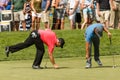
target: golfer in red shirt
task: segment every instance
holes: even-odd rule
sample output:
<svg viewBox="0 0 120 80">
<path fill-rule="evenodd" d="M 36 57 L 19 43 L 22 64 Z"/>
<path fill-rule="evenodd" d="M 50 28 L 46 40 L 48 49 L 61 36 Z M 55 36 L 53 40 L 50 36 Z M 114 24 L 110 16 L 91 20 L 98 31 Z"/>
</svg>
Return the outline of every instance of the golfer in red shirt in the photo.
<svg viewBox="0 0 120 80">
<path fill-rule="evenodd" d="M 44 44 L 45 43 L 48 47 L 48 52 L 50 60 L 54 67 L 54 68 L 58 68 L 58 66 L 55 62 L 53 55 L 53 51 L 55 46 L 58 47 L 64 48 L 63 47 L 63 46 L 65 42 L 63 38 L 57 38 L 56 34 L 51 30 L 49 29 L 45 29 L 47 30 L 36 30 L 31 32 L 29 36 L 24 42 L 16 44 L 17 45 L 8 46 L 5 48 L 6 56 L 8 57 L 10 52 L 13 53 L 28 47 L 34 44 L 35 44 L 36 50 L 36 56 L 32 66 L 33 69 L 41 69 L 40 65 L 45 51 Z"/>
</svg>

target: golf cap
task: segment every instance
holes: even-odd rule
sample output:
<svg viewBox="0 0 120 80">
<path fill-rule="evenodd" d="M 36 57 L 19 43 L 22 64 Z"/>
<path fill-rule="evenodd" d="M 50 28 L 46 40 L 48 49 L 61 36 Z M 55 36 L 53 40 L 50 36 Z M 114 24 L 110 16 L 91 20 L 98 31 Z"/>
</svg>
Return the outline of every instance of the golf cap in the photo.
<svg viewBox="0 0 120 80">
<path fill-rule="evenodd" d="M 60 43 L 60 46 L 62 49 L 65 43 L 64 39 L 62 38 L 58 38 L 58 39 Z"/>
</svg>

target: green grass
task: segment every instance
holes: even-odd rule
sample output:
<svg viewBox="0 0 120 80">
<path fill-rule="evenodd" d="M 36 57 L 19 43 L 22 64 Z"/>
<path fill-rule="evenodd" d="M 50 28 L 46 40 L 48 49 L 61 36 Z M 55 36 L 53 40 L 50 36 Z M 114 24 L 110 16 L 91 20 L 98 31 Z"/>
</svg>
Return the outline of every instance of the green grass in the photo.
<svg viewBox="0 0 120 80">
<path fill-rule="evenodd" d="M 54 30 L 54 33 L 55 31 L 58 37 L 62 37 L 64 38 L 66 43 L 63 49 L 59 48 L 56 47 L 54 52 L 54 56 L 57 58 L 75 57 L 84 57 L 85 55 L 85 44 L 84 33 L 84 29 L 83 31 L 79 30 Z M 0 35 L 0 61 L 9 60 L 29 60 L 34 59 L 35 53 L 35 49 L 34 45 L 30 47 L 17 52 L 13 54 L 10 54 L 10 57 L 8 58 L 7 59 L 4 53 L 5 52 L 4 50 L 5 46 L 12 45 L 17 44 L 15 43 L 23 42 L 29 34 L 31 32 L 27 31 L 29 32 L 1 32 Z M 120 53 L 120 40 L 119 42 L 120 38 L 119 36 L 120 34 L 120 30 L 111 30 L 112 36 L 112 44 L 111 46 L 107 35 L 104 31 L 104 34 L 102 38 L 101 37 L 100 50 L 100 54 L 104 56 L 106 55 L 110 55 L 114 53 L 114 54 L 119 55 Z M 45 45 L 46 53 L 45 51 L 45 56 L 43 57 L 47 58 L 47 48 Z"/>
<path fill-rule="evenodd" d="M 10 54 L 10 57 L 7 58 L 4 53 L 4 50 L 5 46 L 12 45 L 21 42 L 23 42 L 29 34 L 31 32 L 1 32 L 0 35 L 0 80 L 89 80 L 87 79 L 92 80 L 119 80 L 120 70 L 119 72 L 120 64 L 120 40 L 119 34 L 120 36 L 120 31 L 118 30 L 110 30 L 112 34 L 112 45 L 110 45 L 110 43 L 106 33 L 105 32 L 103 36 L 101 39 L 100 48 L 101 60 L 103 63 L 103 67 L 98 67 L 98 66 L 92 58 L 92 68 L 90 69 L 86 69 L 84 68 L 86 60 L 85 59 L 85 48 L 84 31 L 78 30 L 55 30 L 55 31 L 58 36 L 58 37 L 62 37 L 65 39 L 66 43 L 63 49 L 59 48 L 56 47 L 54 53 L 55 58 L 56 62 L 60 67 L 60 69 L 53 69 L 53 67 L 49 60 L 48 59 L 47 51 L 47 47 L 45 46 L 46 51 L 44 56 L 43 61 L 41 65 L 43 68 L 47 60 L 48 61 L 47 63 L 48 69 L 36 70 L 35 70 L 31 68 L 35 55 L 35 50 L 34 46 L 32 46 L 23 50 L 17 52 L 13 54 Z M 114 54 L 115 56 L 115 64 L 118 66 L 114 69 L 112 68 L 113 64 L 113 59 L 112 55 Z"/>
<path fill-rule="evenodd" d="M 35 70 L 31 68 L 31 67 L 33 60 L 29 60 L 11 61 L 4 61 L 0 62 L 0 80 L 89 80 L 119 80 L 120 70 L 119 72 L 120 66 L 120 56 L 116 55 L 118 56 L 115 56 L 115 63 L 117 66 L 116 68 L 112 68 L 113 65 L 112 60 L 113 60 L 112 56 L 102 56 L 101 59 L 103 63 L 103 67 L 98 67 L 98 66 L 93 59 L 92 64 L 92 68 L 90 69 L 86 69 L 84 68 L 85 64 L 85 59 L 84 57 L 80 57 L 64 58 L 56 58 L 56 61 L 57 63 L 60 67 L 60 69 L 53 69 L 53 67 L 50 62 L 49 60 L 47 63 L 47 69 Z M 44 67 L 45 63 L 47 60 L 48 59 L 43 59 L 43 61 L 41 65 L 42 66 Z"/>
</svg>

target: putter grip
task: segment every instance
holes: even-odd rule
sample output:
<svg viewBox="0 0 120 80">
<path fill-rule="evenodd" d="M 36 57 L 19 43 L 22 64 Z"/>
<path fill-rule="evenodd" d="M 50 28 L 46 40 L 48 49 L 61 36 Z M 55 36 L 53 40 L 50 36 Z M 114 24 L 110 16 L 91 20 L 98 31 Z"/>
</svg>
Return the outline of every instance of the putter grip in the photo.
<svg viewBox="0 0 120 80">
<path fill-rule="evenodd" d="M 111 38 L 109 38 L 110 40 L 110 44 L 112 44 Z"/>
</svg>

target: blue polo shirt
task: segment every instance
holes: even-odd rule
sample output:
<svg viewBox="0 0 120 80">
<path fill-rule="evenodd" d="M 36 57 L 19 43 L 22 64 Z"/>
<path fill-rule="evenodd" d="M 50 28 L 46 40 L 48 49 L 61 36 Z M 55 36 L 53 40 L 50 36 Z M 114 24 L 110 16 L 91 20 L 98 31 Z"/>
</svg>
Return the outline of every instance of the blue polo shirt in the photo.
<svg viewBox="0 0 120 80">
<path fill-rule="evenodd" d="M 7 10 L 11 10 L 11 5 L 12 5 L 11 1 L 9 1 L 5 9 Z"/>
<path fill-rule="evenodd" d="M 97 28 L 98 33 L 101 37 L 102 36 L 103 28 L 103 24 L 99 23 L 94 23 L 96 24 L 93 24 L 87 27 L 86 31 L 85 32 L 85 38 L 86 42 L 90 42 L 92 38 L 93 38 L 97 35 L 94 33 L 94 29 Z"/>
<path fill-rule="evenodd" d="M 42 0 L 42 2 L 41 7 L 43 11 L 45 10 L 47 3 L 48 0 Z M 48 10 L 50 10 L 51 6 L 51 4 L 52 0 L 50 0 L 50 4 Z"/>
</svg>

